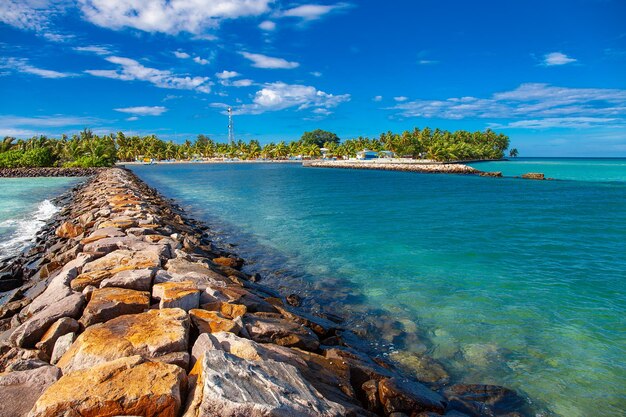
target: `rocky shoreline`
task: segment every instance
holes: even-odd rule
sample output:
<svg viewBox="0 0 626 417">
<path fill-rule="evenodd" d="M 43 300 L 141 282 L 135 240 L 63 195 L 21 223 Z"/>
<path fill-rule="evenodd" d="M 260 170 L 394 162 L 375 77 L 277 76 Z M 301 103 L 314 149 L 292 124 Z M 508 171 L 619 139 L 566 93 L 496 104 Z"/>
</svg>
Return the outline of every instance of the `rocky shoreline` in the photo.
<svg viewBox="0 0 626 417">
<path fill-rule="evenodd" d="M 284 296 L 258 282 L 260 277 L 242 272 L 243 260 L 217 247 L 209 238 L 206 226 L 185 216 L 184 212 L 126 170 L 115 168 L 101 171 L 63 200 L 64 208 L 38 236 L 35 246 L 14 262 L 6 263 L 0 284 L 11 290 L 0 294 L 0 416 L 178 416 L 193 417 L 224 416 L 456 416 L 527 416 L 527 401 L 511 390 L 494 385 L 437 384 L 411 379 L 387 361 L 355 349 L 357 336 L 332 316 L 315 315 L 298 308 L 301 299 L 295 295 Z"/>
<path fill-rule="evenodd" d="M 98 174 L 98 173 L 107 168 L 67 168 L 45 167 L 39 168 L 0 168 L 0 178 L 4 178 L 21 177 L 25 178 L 34 177 L 86 177 Z"/>
<path fill-rule="evenodd" d="M 434 163 L 428 164 L 406 163 L 377 163 L 374 161 L 308 161 L 303 163 L 304 167 L 325 168 L 362 169 L 374 170 L 397 171 L 409 172 L 430 173 L 469 174 L 479 174 L 481 171 L 467 165 L 452 163 Z"/>
</svg>

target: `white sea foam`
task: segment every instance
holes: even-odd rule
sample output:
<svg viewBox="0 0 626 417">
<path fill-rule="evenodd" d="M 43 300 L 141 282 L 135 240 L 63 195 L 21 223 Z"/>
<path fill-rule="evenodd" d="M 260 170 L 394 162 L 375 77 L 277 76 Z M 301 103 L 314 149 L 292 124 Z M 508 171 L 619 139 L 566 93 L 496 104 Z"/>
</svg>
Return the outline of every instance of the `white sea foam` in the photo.
<svg viewBox="0 0 626 417">
<path fill-rule="evenodd" d="M 7 228 L 13 231 L 7 239 L 0 242 L 0 258 L 16 255 L 27 246 L 34 238 L 39 230 L 44 226 L 46 221 L 52 217 L 59 209 L 53 203 L 48 200 L 41 201 L 34 212 L 27 213 L 22 217 L 13 218 L 0 222 L 0 227 Z"/>
</svg>

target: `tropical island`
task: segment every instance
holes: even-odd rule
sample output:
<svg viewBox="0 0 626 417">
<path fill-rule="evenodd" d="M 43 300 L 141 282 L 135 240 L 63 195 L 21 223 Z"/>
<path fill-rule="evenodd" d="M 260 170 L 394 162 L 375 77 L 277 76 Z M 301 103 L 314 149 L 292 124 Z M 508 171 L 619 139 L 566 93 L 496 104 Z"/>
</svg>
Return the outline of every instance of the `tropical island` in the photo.
<svg viewBox="0 0 626 417">
<path fill-rule="evenodd" d="M 453 132 L 425 127 L 399 133 L 386 132 L 375 138 L 360 137 L 343 141 L 335 134 L 319 129 L 304 133 L 299 140 L 289 142 L 281 141 L 262 144 L 257 140 L 244 141 L 240 140 L 229 143 L 218 142 L 203 134 L 199 134 L 194 141 L 188 139 L 181 143 L 159 139 L 156 135 L 140 136 L 128 136 L 121 132 L 104 135 L 98 135 L 87 129 L 71 136 L 63 135 L 57 139 L 44 136 L 36 136 L 25 140 L 7 136 L 0 143 L 0 168 L 60 167 L 71 168 L 106 167 L 119 162 L 190 161 L 199 161 L 215 159 L 232 160 L 344 159 L 355 158 L 361 152 L 372 152 L 379 156 L 392 155 L 407 159 L 426 159 L 439 162 L 502 159 L 509 146 L 509 139 L 506 135 L 489 130 L 473 132 L 461 130 Z M 517 156 L 517 149 L 511 149 L 510 156 Z"/>
</svg>

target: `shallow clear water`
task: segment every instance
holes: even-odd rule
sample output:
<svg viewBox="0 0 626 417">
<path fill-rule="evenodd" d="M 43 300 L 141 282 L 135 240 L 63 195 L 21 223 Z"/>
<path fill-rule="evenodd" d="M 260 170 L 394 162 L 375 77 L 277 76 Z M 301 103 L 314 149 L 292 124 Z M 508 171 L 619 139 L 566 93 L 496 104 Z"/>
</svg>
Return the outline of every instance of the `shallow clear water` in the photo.
<svg viewBox="0 0 626 417">
<path fill-rule="evenodd" d="M 469 164 L 478 169 L 484 171 L 502 171 L 504 176 L 520 176 L 525 173 L 534 172 L 544 173 L 546 177 L 564 180 L 591 181 L 611 182 L 613 181 L 626 182 L 626 159 L 622 158 L 513 158 L 509 161 L 482 162 Z"/>
<path fill-rule="evenodd" d="M 626 182 L 530 181 L 509 178 L 499 179 L 450 175 L 423 175 L 414 173 L 305 168 L 295 165 L 222 165 L 164 165 L 132 167 L 141 177 L 169 197 L 173 197 L 237 245 L 236 251 L 254 263 L 249 268 L 280 278 L 287 289 L 298 287 L 309 293 L 325 293 L 328 304 L 337 309 L 345 308 L 366 315 L 350 325 L 370 330 L 370 337 L 403 352 L 427 350 L 450 370 L 455 380 L 506 385 L 521 390 L 553 413 L 564 416 L 624 416 L 626 377 L 624 359 L 626 355 Z M 385 322 L 400 321 L 404 333 L 399 334 L 393 324 L 385 332 Z M 549 173 L 547 166 L 536 165 L 532 170 Z"/>
<path fill-rule="evenodd" d="M 17 254 L 26 247 L 35 236 L 38 231 L 45 223 L 58 210 L 50 200 L 58 195 L 80 180 L 73 178 L 0 178 L 0 259 Z"/>
</svg>

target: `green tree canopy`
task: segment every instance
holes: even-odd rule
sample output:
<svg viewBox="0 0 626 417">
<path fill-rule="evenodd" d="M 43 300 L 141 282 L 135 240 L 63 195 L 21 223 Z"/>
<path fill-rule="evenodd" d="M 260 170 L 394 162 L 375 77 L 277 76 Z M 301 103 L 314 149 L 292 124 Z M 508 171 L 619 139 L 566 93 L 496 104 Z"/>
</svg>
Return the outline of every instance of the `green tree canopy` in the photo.
<svg viewBox="0 0 626 417">
<path fill-rule="evenodd" d="M 300 142 L 304 145 L 316 145 L 321 148 L 326 143 L 330 143 L 339 144 L 340 138 L 334 133 L 322 130 L 323 129 L 317 129 L 310 132 L 306 132 L 301 136 Z"/>
</svg>

